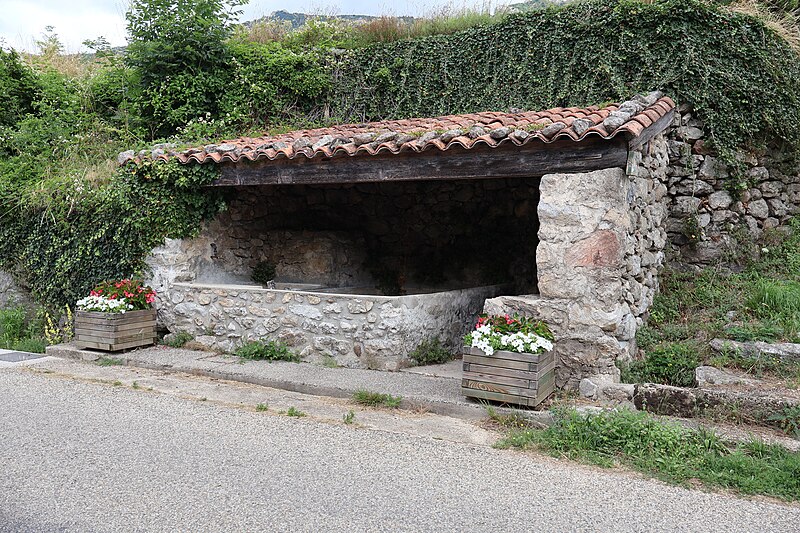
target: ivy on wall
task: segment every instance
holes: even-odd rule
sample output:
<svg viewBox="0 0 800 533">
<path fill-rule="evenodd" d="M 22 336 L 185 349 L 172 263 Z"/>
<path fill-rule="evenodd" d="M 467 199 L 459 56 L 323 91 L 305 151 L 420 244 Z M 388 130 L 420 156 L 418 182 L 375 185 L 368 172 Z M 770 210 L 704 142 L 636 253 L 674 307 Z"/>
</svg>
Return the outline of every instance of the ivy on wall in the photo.
<svg viewBox="0 0 800 533">
<path fill-rule="evenodd" d="M 688 102 L 705 121 L 719 150 L 728 156 L 740 145 L 757 145 L 768 137 L 788 143 L 795 151 L 800 145 L 800 60 L 793 49 L 758 20 L 699 0 L 656 0 L 648 4 L 637 0 L 589 0 L 558 8 L 510 16 L 495 25 L 474 28 L 451 35 L 429 37 L 354 50 L 340 63 L 329 103 L 334 115 L 350 122 L 518 108 L 536 110 L 559 106 L 584 106 L 626 99 L 635 94 L 660 88 L 679 102 Z"/>
<path fill-rule="evenodd" d="M 220 196 L 215 191 L 201 188 L 219 174 L 214 165 L 197 165 L 181 166 L 176 162 L 130 165 L 115 174 L 110 184 L 86 191 L 77 199 L 74 191 L 57 192 L 46 202 L 20 206 L 15 214 L 5 218 L 0 225 L 0 269 L 12 272 L 26 283 L 37 300 L 53 306 L 70 305 L 83 296 L 100 280 L 125 277 L 145 271 L 144 259 L 152 249 L 163 243 L 165 237 L 180 238 L 196 234 L 203 219 L 214 216 L 223 206 Z"/>
</svg>

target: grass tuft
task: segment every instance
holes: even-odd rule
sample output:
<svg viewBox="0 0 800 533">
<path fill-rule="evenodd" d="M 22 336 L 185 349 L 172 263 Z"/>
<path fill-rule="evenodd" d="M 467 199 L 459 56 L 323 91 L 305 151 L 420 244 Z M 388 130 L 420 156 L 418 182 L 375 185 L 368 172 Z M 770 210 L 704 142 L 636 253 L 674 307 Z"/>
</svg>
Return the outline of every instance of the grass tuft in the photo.
<svg viewBox="0 0 800 533">
<path fill-rule="evenodd" d="M 368 391 L 363 389 L 356 391 L 353 395 L 353 401 L 360 405 L 376 407 L 398 408 L 402 401 L 402 397 L 397 396 L 397 397 L 386 394 Z"/>
<path fill-rule="evenodd" d="M 300 362 L 300 356 L 290 350 L 286 344 L 273 341 L 251 341 L 241 346 L 235 351 L 235 355 L 243 359 L 254 360 L 286 361 L 295 362 Z"/>
</svg>

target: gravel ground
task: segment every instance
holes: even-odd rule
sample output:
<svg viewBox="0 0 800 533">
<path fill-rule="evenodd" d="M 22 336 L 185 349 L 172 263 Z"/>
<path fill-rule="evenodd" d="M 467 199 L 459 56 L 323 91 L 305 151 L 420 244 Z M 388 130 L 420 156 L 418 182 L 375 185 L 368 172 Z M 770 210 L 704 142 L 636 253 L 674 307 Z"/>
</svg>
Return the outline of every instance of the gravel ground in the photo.
<svg viewBox="0 0 800 533">
<path fill-rule="evenodd" d="M 627 474 L 611 473 L 515 452 L 273 416 L 121 387 L 57 379 L 16 369 L 0 370 L 0 532 L 81 531 L 528 531 L 798 531 L 800 507 L 677 488 Z"/>
</svg>

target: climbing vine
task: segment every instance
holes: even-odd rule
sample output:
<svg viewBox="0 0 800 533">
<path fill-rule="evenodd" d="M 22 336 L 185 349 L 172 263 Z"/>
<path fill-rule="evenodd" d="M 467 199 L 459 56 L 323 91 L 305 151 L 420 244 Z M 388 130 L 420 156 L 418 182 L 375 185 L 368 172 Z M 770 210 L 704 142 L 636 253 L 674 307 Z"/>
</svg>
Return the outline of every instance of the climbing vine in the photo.
<svg viewBox="0 0 800 533">
<path fill-rule="evenodd" d="M 520 108 L 534 110 L 560 106 L 583 106 L 626 99 L 635 94 L 660 88 L 679 102 L 691 104 L 706 124 L 719 150 L 729 154 L 739 146 L 758 145 L 768 138 L 784 142 L 797 151 L 800 143 L 800 61 L 792 48 L 757 19 L 699 0 L 657 0 L 646 3 L 636 0 L 589 0 L 555 8 L 510 16 L 493 25 L 477 27 L 454 34 L 403 41 L 351 51 L 339 67 L 331 94 L 333 114 L 341 119 L 360 121 Z"/>
</svg>

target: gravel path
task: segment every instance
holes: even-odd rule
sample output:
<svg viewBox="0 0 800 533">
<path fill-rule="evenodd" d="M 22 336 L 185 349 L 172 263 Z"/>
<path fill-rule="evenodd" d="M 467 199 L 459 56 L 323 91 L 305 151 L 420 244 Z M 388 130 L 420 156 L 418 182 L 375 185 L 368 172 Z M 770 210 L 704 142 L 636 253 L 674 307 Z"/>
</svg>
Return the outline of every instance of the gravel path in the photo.
<svg viewBox="0 0 800 533">
<path fill-rule="evenodd" d="M 625 474 L 605 472 L 524 454 L 274 416 L 109 385 L 60 380 L 15 369 L 0 370 L 0 532 L 89 531 L 437 531 L 798 531 L 800 507 L 681 489 Z"/>
</svg>

